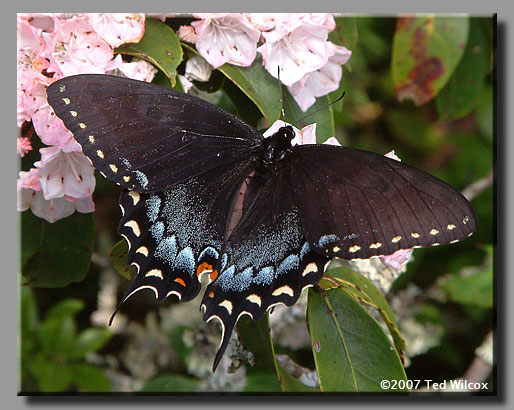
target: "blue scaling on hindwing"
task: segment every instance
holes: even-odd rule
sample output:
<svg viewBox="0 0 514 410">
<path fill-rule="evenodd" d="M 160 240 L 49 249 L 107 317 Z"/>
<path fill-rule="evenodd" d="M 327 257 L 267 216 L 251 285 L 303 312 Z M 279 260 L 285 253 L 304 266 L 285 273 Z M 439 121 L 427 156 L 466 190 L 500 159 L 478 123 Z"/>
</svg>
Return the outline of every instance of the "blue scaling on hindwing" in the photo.
<svg viewBox="0 0 514 410">
<path fill-rule="evenodd" d="M 160 207 L 162 202 L 159 196 L 155 195 L 154 195 L 147 199 L 146 202 L 147 216 L 150 222 L 153 223 L 156 221 L 159 215 Z"/>
<path fill-rule="evenodd" d="M 175 260 L 174 265 L 175 269 L 180 269 L 187 272 L 192 276 L 194 275 L 195 267 L 196 262 L 194 256 L 192 249 L 190 247 L 186 247 L 180 251 Z"/>
<path fill-rule="evenodd" d="M 174 261 L 177 254 L 177 245 L 176 241 L 175 236 L 170 236 L 172 237 L 167 237 L 162 239 L 157 245 L 155 252 L 155 256 L 160 259 L 165 261 L 169 266 L 172 266 Z"/>
</svg>

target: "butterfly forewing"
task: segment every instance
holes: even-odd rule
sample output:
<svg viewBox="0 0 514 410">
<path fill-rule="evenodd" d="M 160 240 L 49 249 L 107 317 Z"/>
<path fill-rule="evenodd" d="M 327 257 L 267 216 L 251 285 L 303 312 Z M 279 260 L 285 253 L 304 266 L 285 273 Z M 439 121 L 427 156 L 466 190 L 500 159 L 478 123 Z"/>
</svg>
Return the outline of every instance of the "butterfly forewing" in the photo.
<svg viewBox="0 0 514 410">
<path fill-rule="evenodd" d="M 129 189 L 141 192 L 155 192 L 205 172 L 228 164 L 239 158 L 247 158 L 251 150 L 261 142 L 263 136 L 252 127 L 231 114 L 196 97 L 177 92 L 169 88 L 120 77 L 101 75 L 79 75 L 62 79 L 51 85 L 47 91 L 49 103 L 82 147 L 84 152 L 91 160 L 94 166 L 110 179 Z"/>
<path fill-rule="evenodd" d="M 306 145 L 295 147 L 292 177 L 295 195 L 305 232 L 311 246 L 331 257 L 337 256 L 345 259 L 364 258 L 379 255 L 389 255 L 400 249 L 451 243 L 467 238 L 476 228 L 476 217 L 467 200 L 458 192 L 447 184 L 422 171 L 397 161 L 369 152 L 349 148 L 324 145 Z M 314 205 L 311 198 L 317 198 Z"/>
</svg>

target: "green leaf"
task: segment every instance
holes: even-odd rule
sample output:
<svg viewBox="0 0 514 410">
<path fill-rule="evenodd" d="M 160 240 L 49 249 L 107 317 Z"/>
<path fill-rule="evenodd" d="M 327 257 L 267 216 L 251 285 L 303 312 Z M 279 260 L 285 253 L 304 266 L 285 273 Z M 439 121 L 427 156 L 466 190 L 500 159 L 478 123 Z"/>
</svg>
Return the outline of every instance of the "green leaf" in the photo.
<svg viewBox="0 0 514 410">
<path fill-rule="evenodd" d="M 183 338 L 184 332 L 190 328 L 180 325 L 178 325 L 173 327 L 173 328 L 170 332 L 170 343 L 173 350 L 178 357 L 183 363 L 185 365 L 187 364 L 186 360 L 189 355 L 194 349 L 194 347 L 186 345 Z"/>
<path fill-rule="evenodd" d="M 25 285 L 45 287 L 62 287 L 74 282 L 80 282 L 88 271 L 94 244 L 94 222 L 92 213 L 85 214 L 77 213 L 53 223 L 48 222 L 35 216 L 29 209 L 21 214 L 21 250 L 22 273 Z"/>
<path fill-rule="evenodd" d="M 21 289 L 21 314 L 20 312 L 21 325 L 20 327 L 23 338 L 28 337 L 37 329 L 39 320 L 38 317 L 38 312 L 33 289 L 29 287 L 23 286 Z"/>
<path fill-rule="evenodd" d="M 409 98 L 418 106 L 428 102 L 437 95 L 446 84 L 459 62 L 465 50 L 469 27 L 469 17 L 440 17 L 432 15 L 425 15 L 413 17 L 398 17 L 393 43 L 391 68 L 393 81 L 399 102 Z"/>
<path fill-rule="evenodd" d="M 37 333 L 40 346 L 42 352 L 48 355 L 58 355 L 63 360 L 68 360 L 66 358 L 73 348 L 76 336 L 76 324 L 73 318 L 65 315 L 64 317 L 47 319 L 38 329 Z"/>
<path fill-rule="evenodd" d="M 270 370 L 276 373 L 276 377 L 278 377 L 278 381 L 283 392 L 319 392 L 314 388 L 305 385 L 291 375 L 280 365 L 276 362 L 274 349 L 271 338 L 269 327 L 269 317 L 267 313 L 264 318 L 256 322 L 252 321 L 248 316 L 243 315 L 238 322 L 237 327 L 239 338 L 245 348 L 253 353 L 256 359 L 257 363 Z"/>
<path fill-rule="evenodd" d="M 176 82 L 177 68 L 182 61 L 183 53 L 179 40 L 175 32 L 169 26 L 158 20 L 151 18 L 147 18 L 145 22 L 145 32 L 141 40 L 137 43 L 124 44 L 117 48 L 114 52 L 134 56 L 143 59 L 154 65 L 164 73 L 168 77 L 173 87 Z"/>
<path fill-rule="evenodd" d="M 282 390 L 280 385 L 278 381 L 276 373 L 260 366 L 253 367 L 247 367 L 246 384 L 243 391 L 247 393 L 266 393 L 281 392 Z"/>
<path fill-rule="evenodd" d="M 140 392 L 161 392 L 165 393 L 190 392 L 194 392 L 198 390 L 199 380 L 192 378 L 179 375 L 169 374 L 164 374 L 155 377 L 147 381 L 141 389 Z"/>
<path fill-rule="evenodd" d="M 72 372 L 68 364 L 53 360 L 51 361 L 42 355 L 37 355 L 30 365 L 30 370 L 38 382 L 40 392 L 51 393 L 66 391 L 70 385 L 72 380 Z"/>
<path fill-rule="evenodd" d="M 492 143 L 494 135 L 494 118 L 495 114 L 494 109 L 494 95 L 492 86 L 488 85 L 484 90 L 481 97 L 476 113 L 476 118 L 477 124 L 483 134 L 487 137 L 489 142 Z"/>
<path fill-rule="evenodd" d="M 479 306 L 485 308 L 493 308 L 493 272 L 491 260 L 492 256 L 492 247 L 488 246 L 489 257 L 486 263 L 486 268 L 481 272 L 467 276 L 461 276 L 453 277 L 441 283 L 440 287 L 446 294 L 451 301 L 462 304 Z"/>
<path fill-rule="evenodd" d="M 309 289 L 308 315 L 308 324 L 321 391 L 326 392 L 385 392 L 380 385 L 381 380 L 406 380 L 406 376 L 399 357 L 388 338 L 374 318 L 362 307 L 356 299 L 345 290 L 337 288 L 326 291 L 318 288 Z M 394 390 L 395 394 L 403 390 Z"/>
<path fill-rule="evenodd" d="M 84 357 L 86 353 L 97 351 L 103 347 L 112 337 L 112 333 L 108 329 L 104 328 L 89 328 L 82 331 L 78 336 L 75 344 L 71 353 L 72 358 L 76 359 Z"/>
<path fill-rule="evenodd" d="M 20 335 L 19 339 L 19 344 L 21 352 L 21 374 L 18 375 L 22 380 L 26 378 L 26 374 L 33 355 L 38 350 L 38 343 L 36 337 L 36 333 L 39 323 L 35 298 L 33 289 L 29 287 L 22 287 L 21 290 Z"/>
<path fill-rule="evenodd" d="M 329 33 L 329 40 L 334 43 L 338 45 L 343 46 L 352 51 L 356 47 L 358 40 L 357 18 L 350 16 L 343 17 L 335 17 L 336 27 L 333 31 Z"/>
<path fill-rule="evenodd" d="M 125 239 L 122 239 L 113 246 L 109 254 L 110 261 L 113 267 L 123 276 L 127 279 L 130 280 L 136 276 L 137 272 L 137 268 L 132 265 L 127 265 L 128 249 L 128 245 Z"/>
<path fill-rule="evenodd" d="M 469 37 L 464 54 L 453 74 L 448 82 L 436 98 L 436 102 L 439 118 L 443 120 L 450 120 L 463 117 L 468 114 L 478 106 L 486 83 L 486 79 L 489 72 L 491 56 L 492 52 L 491 47 L 492 45 L 485 30 L 483 22 L 484 18 L 470 18 L 470 24 Z"/>
<path fill-rule="evenodd" d="M 59 354 L 62 359 L 70 354 L 75 345 L 76 333 L 76 325 L 74 317 L 76 313 L 83 309 L 84 305 L 82 301 L 75 299 L 65 299 L 52 307 L 46 316 L 44 321 L 37 330 L 38 339 L 42 352 L 50 355 L 55 354 Z"/>
<path fill-rule="evenodd" d="M 262 366 L 273 371 L 276 371 L 276 364 L 274 354 L 274 349 L 272 343 L 269 326 L 269 320 L 267 313 L 260 321 L 253 321 L 248 315 L 242 315 L 237 324 L 237 330 L 240 341 L 246 350 L 252 352 L 257 363 Z"/>
<path fill-rule="evenodd" d="M 316 134 L 318 143 L 322 143 L 335 135 L 335 126 L 332 107 L 329 106 L 330 102 L 329 96 L 318 97 L 313 105 L 305 112 L 302 111 L 294 99 L 290 94 L 287 89 L 283 89 L 284 108 L 286 121 L 297 126 L 300 129 L 309 124 L 317 123 Z M 303 120 L 302 118 L 309 116 Z"/>
<path fill-rule="evenodd" d="M 334 282 L 339 286 L 344 288 L 347 292 L 355 297 L 358 301 L 374 308 L 380 315 L 388 328 L 395 345 L 395 347 L 401 358 L 406 349 L 405 342 L 401 336 L 398 324 L 393 311 L 389 304 L 383 295 L 373 284 L 369 279 L 347 267 L 341 267 L 330 270 L 325 273 L 324 278 L 331 279 L 332 283 L 328 283 L 331 288 Z M 324 280 L 320 285 L 327 284 L 328 281 Z M 324 289 L 328 289 L 324 285 Z"/>
<path fill-rule="evenodd" d="M 261 56 L 257 56 L 251 66 L 247 67 L 242 67 L 226 64 L 218 68 L 222 73 L 242 90 L 253 102 L 256 105 L 270 125 L 280 118 L 281 111 L 280 100 L 280 93 L 278 81 L 268 73 L 262 64 Z"/>
<path fill-rule="evenodd" d="M 112 390 L 111 383 L 105 374 L 104 371 L 92 365 L 84 363 L 75 363 L 69 365 L 69 370 L 70 368 L 72 382 L 83 392 L 89 392 L 93 393 L 100 392 L 111 392 Z"/>
<path fill-rule="evenodd" d="M 51 307 L 51 308 L 46 315 L 45 320 L 56 319 L 60 319 L 67 316 L 73 317 L 77 313 L 83 310 L 85 304 L 82 300 L 76 299 L 64 299 Z"/>
<path fill-rule="evenodd" d="M 253 63 L 248 67 L 242 67 L 233 65 L 226 63 L 217 69 L 242 90 L 258 108 L 270 125 L 280 118 L 281 111 L 280 100 L 280 93 L 278 84 L 278 80 L 270 75 L 263 66 L 261 57 L 257 55 Z M 198 54 L 195 48 L 187 43 L 183 43 L 183 46 L 195 54 Z"/>
</svg>

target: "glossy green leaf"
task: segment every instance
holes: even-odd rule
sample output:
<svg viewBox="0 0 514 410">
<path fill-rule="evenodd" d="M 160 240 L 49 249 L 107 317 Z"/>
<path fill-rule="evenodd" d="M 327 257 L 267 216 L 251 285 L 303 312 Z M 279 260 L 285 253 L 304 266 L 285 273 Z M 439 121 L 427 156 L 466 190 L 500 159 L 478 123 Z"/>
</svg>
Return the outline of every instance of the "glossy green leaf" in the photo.
<svg viewBox="0 0 514 410">
<path fill-rule="evenodd" d="M 280 393 L 282 390 L 277 377 L 276 373 L 260 366 L 254 367 L 247 367 L 246 382 L 243 392 L 248 393 Z"/>
<path fill-rule="evenodd" d="M 153 392 L 169 393 L 188 392 L 194 392 L 198 390 L 199 380 L 192 378 L 179 375 L 169 374 L 162 374 L 164 375 L 159 375 L 147 381 L 139 391 L 148 393 Z"/>
<path fill-rule="evenodd" d="M 264 318 L 256 322 L 252 321 L 247 315 L 243 315 L 238 322 L 237 327 L 239 338 L 245 348 L 253 353 L 258 364 L 276 373 L 276 377 L 278 377 L 278 381 L 283 392 L 316 392 L 319 390 L 305 385 L 286 371 L 281 365 L 276 362 L 274 349 L 271 338 L 269 327 L 269 319 L 267 313 Z"/>
<path fill-rule="evenodd" d="M 446 84 L 457 66 L 465 50 L 469 27 L 469 17 L 441 17 L 433 15 L 422 15 L 410 17 L 400 17 L 397 21 L 396 31 L 393 39 L 392 60 L 391 66 L 392 78 L 399 102 L 409 98 L 418 106 L 429 101 L 437 95 Z"/>
<path fill-rule="evenodd" d="M 354 296 L 357 300 L 366 305 L 373 307 L 380 315 L 388 328 L 399 355 L 402 356 L 406 349 L 405 342 L 401 336 L 398 324 L 393 311 L 383 294 L 375 287 L 371 281 L 364 276 L 354 271 L 348 267 L 340 267 L 326 272 L 324 278 L 330 279 L 330 281 L 324 280 L 320 285 L 326 284 L 331 287 L 334 287 L 334 283 L 343 288 L 350 294 Z"/>
<path fill-rule="evenodd" d="M 267 72 L 263 66 L 261 57 L 258 55 L 250 67 L 242 67 L 229 64 L 225 64 L 217 69 L 222 73 L 240 89 L 256 106 L 270 125 L 275 121 L 279 119 L 281 114 L 280 95 L 278 80 L 273 77 Z M 195 54 L 198 54 L 195 48 L 184 42 L 183 46 Z"/>
<path fill-rule="evenodd" d="M 66 391 L 72 382 L 72 372 L 68 364 L 59 361 L 46 359 L 43 355 L 37 355 L 30 364 L 30 368 L 31 372 L 37 380 L 40 392 L 51 393 Z"/>
<path fill-rule="evenodd" d="M 258 321 L 253 321 L 248 315 L 242 315 L 237 324 L 237 330 L 240 341 L 246 350 L 252 352 L 255 357 L 256 362 L 260 365 L 268 369 L 275 371 L 276 364 L 274 356 L 274 351 L 270 334 L 268 313 L 265 317 Z"/>
<path fill-rule="evenodd" d="M 53 223 L 49 223 L 33 215 L 31 211 L 27 210 L 21 214 L 21 255 L 23 284 L 32 286 L 49 287 L 62 287 L 74 282 L 78 282 L 83 279 L 89 268 L 94 242 L 94 222 L 92 213 L 85 214 L 77 213 Z"/>
<path fill-rule="evenodd" d="M 336 27 L 333 31 L 329 33 L 329 40 L 338 45 L 343 46 L 352 51 L 356 46 L 358 41 L 358 37 L 357 18 L 352 16 L 343 16 L 341 17 L 336 17 L 335 19 Z"/>
<path fill-rule="evenodd" d="M 69 365 L 69 370 L 70 368 L 72 382 L 76 385 L 81 392 L 88 392 L 95 393 L 108 392 L 112 391 L 111 383 L 105 374 L 103 370 L 92 365 L 84 363 L 74 363 Z"/>
<path fill-rule="evenodd" d="M 492 51 L 491 48 L 492 45 L 485 30 L 483 22 L 484 18 L 472 18 L 470 20 L 470 25 L 469 36 L 464 54 L 453 74 L 447 84 L 441 91 L 436 98 L 436 102 L 439 118 L 443 120 L 450 120 L 462 117 L 468 114 L 478 106 L 486 83 L 486 79 L 489 72 Z"/>
<path fill-rule="evenodd" d="M 380 385 L 381 380 L 406 380 L 406 376 L 399 357 L 387 336 L 377 322 L 355 298 L 343 289 L 337 288 L 326 291 L 318 288 L 313 288 L 309 290 L 308 315 L 308 322 L 312 345 L 321 391 L 326 392 L 387 392 Z M 398 393 L 402 390 L 395 390 L 391 392 Z"/>
<path fill-rule="evenodd" d="M 110 261 L 112 265 L 121 275 L 130 280 L 135 277 L 137 273 L 137 269 L 135 266 L 127 264 L 128 250 L 128 245 L 125 239 L 122 239 L 113 246 L 109 254 Z"/>
<path fill-rule="evenodd" d="M 76 359 L 84 357 L 88 353 L 97 351 L 103 347 L 112 337 L 112 333 L 108 329 L 104 328 L 88 328 L 79 333 L 76 339 L 74 347 L 71 353 L 72 358 Z"/>
<path fill-rule="evenodd" d="M 258 55 L 250 67 L 241 67 L 229 64 L 225 64 L 217 69 L 222 73 L 242 90 L 254 103 L 259 109 L 268 122 L 270 124 L 279 119 L 281 114 L 280 95 L 278 80 L 271 76 L 266 70 L 262 64 L 261 58 Z"/>
<path fill-rule="evenodd" d="M 176 82 L 177 68 L 182 61 L 183 53 L 179 40 L 175 32 L 169 26 L 158 20 L 151 18 L 147 18 L 145 22 L 145 32 L 141 40 L 137 43 L 124 44 L 117 48 L 114 52 L 134 56 L 147 61 L 155 66 L 163 72 L 168 78 L 173 86 Z"/>
</svg>

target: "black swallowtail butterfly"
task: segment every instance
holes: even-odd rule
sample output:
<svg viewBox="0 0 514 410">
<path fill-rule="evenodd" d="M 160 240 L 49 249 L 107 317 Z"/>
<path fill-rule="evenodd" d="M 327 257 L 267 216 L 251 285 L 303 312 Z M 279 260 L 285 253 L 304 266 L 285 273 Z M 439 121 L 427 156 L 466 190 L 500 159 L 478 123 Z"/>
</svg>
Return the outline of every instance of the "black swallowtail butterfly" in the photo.
<svg viewBox="0 0 514 410">
<path fill-rule="evenodd" d="M 477 222 L 473 209 L 462 195 L 447 184 L 420 170 L 377 154 L 350 148 L 325 145 L 290 145 L 295 132 L 291 126 L 282 127 L 269 138 L 235 116 L 199 98 L 164 87 L 125 78 L 103 75 L 78 75 L 59 80 L 47 88 L 48 101 L 98 170 L 125 188 L 119 200 L 123 215 L 118 229 L 129 245 L 128 262 L 138 267 L 138 273 L 119 305 L 140 289 L 151 288 L 159 300 L 175 294 L 182 302 L 194 298 L 200 291 L 200 275 L 208 274 L 210 281 L 202 300 L 203 320 L 219 319 L 223 329 L 222 340 L 214 364 L 215 369 L 225 350 L 237 320 L 243 313 L 258 321 L 270 307 L 280 303 L 290 306 L 296 302 L 302 289 L 320 281 L 329 258 L 360 259 L 391 254 L 400 249 L 451 243 L 467 238 L 476 230 Z M 229 234 L 227 229 L 242 184 L 247 184 L 240 219 Z"/>
</svg>

